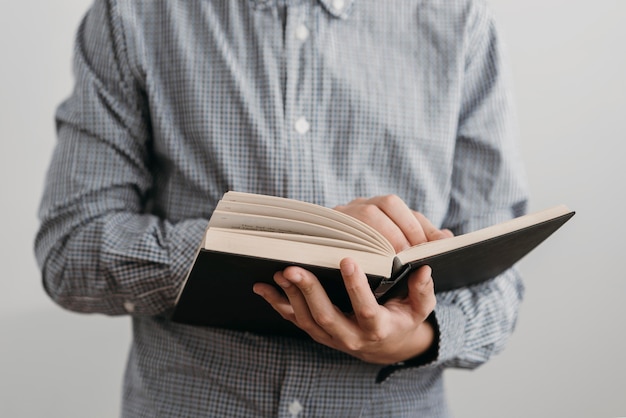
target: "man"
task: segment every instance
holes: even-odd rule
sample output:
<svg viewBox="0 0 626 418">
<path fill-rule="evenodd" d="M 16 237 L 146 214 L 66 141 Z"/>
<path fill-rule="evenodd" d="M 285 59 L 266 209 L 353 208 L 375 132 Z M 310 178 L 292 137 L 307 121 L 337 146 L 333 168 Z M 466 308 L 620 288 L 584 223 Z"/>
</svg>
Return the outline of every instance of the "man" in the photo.
<svg viewBox="0 0 626 418">
<path fill-rule="evenodd" d="M 489 12 L 481 1 L 267 0 L 231 1 L 187 0 L 96 0 L 79 29 L 75 52 L 75 90 L 57 111 L 58 140 L 44 194 L 36 250 L 47 292 L 60 305 L 76 311 L 132 316 L 133 339 L 124 382 L 122 416 L 370 416 L 448 416 L 441 374 L 448 367 L 477 367 L 501 349 L 513 329 L 523 286 L 513 269 L 485 284 L 435 296 L 427 266 L 412 276 L 410 297 L 378 306 L 364 287 L 360 268 L 347 258 L 341 269 L 355 307 L 354 316 L 335 312 L 313 275 L 294 266 L 274 276 L 285 295 L 259 283 L 253 290 L 313 337 L 307 340 L 174 324 L 168 318 L 212 211 L 221 195 L 229 189 L 290 197 L 332 207 L 363 219 L 393 240 L 395 248 L 466 232 L 524 213 L 526 194 L 515 144 L 514 121 L 499 37 Z"/>
</svg>

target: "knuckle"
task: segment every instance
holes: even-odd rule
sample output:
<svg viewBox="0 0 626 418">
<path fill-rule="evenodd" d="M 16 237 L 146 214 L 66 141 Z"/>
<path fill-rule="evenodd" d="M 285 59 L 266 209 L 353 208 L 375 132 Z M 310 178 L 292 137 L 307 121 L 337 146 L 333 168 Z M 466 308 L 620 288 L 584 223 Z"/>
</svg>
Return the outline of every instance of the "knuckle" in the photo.
<svg viewBox="0 0 626 418">
<path fill-rule="evenodd" d="M 428 230 L 427 233 L 431 241 L 438 240 L 445 238 L 446 238 L 446 234 L 442 231 L 433 226 L 433 227 Z"/>
<path fill-rule="evenodd" d="M 360 340 L 356 339 L 351 339 L 349 340 L 344 342 L 344 345 L 347 351 L 354 353 L 357 353 L 363 350 L 363 344 Z"/>
<path fill-rule="evenodd" d="M 314 319 L 308 317 L 306 318 L 299 318 L 299 319 L 294 317 L 294 321 L 297 325 L 300 328 L 305 331 L 309 332 L 314 329 L 316 328 L 316 323 L 312 320 Z"/>
<path fill-rule="evenodd" d="M 368 203 L 366 204 L 361 204 L 358 210 L 359 214 L 367 219 L 373 218 L 379 214 L 380 210 L 377 205 L 376 205 Z"/>
<path fill-rule="evenodd" d="M 421 305 L 421 309 L 420 316 L 426 317 L 432 313 L 435 310 L 436 306 L 436 300 L 437 299 L 433 298 L 426 302 Z"/>
<path fill-rule="evenodd" d="M 345 283 L 346 289 L 347 290 L 349 294 L 357 294 L 371 291 L 371 288 L 369 286 L 357 281 L 358 280 L 347 280 L 346 279 L 347 283 Z"/>
<path fill-rule="evenodd" d="M 283 311 L 279 311 L 279 313 L 283 319 L 284 319 L 288 321 L 293 322 L 295 323 L 296 319 L 294 314 L 292 313 L 288 313 Z"/>
<path fill-rule="evenodd" d="M 402 201 L 398 195 L 394 194 L 389 194 L 380 197 L 380 204 L 385 207 L 392 207 L 402 203 Z"/>
<path fill-rule="evenodd" d="M 430 241 L 434 241 L 443 238 L 442 233 L 438 230 L 435 228 L 427 228 L 426 227 L 425 232 L 429 240 Z"/>
<path fill-rule="evenodd" d="M 313 288 L 310 286 L 302 286 L 300 289 L 302 293 L 304 296 L 308 296 L 312 294 L 313 292 Z"/>
<path fill-rule="evenodd" d="M 360 347 L 360 351 L 364 351 L 368 347 L 374 347 L 380 345 L 389 335 L 381 329 L 375 329 L 377 330 L 372 330 L 366 333 L 363 337 L 363 341 L 359 341 Z"/>
<path fill-rule="evenodd" d="M 423 285 L 420 290 L 422 294 L 426 295 L 430 295 L 434 293 L 434 282 L 432 279 L 428 279 Z"/>
<path fill-rule="evenodd" d="M 333 324 L 335 321 L 334 316 L 328 313 L 325 312 L 316 314 L 314 319 L 317 324 L 323 328 Z"/>
<path fill-rule="evenodd" d="M 410 234 L 418 234 L 422 235 L 423 234 L 427 234 L 427 230 L 426 232 L 424 228 L 419 222 L 413 222 L 408 224 L 404 227 L 407 229 L 407 233 Z"/>
<path fill-rule="evenodd" d="M 298 287 L 299 291 L 306 297 L 311 295 L 315 293 L 315 287 L 313 284 L 305 282 L 306 283 L 301 283 Z"/>
<path fill-rule="evenodd" d="M 388 337 L 388 333 L 386 332 L 382 329 L 372 330 L 368 335 L 368 341 L 370 341 L 370 343 L 377 344 L 383 341 Z"/>
<path fill-rule="evenodd" d="M 376 318 L 378 313 L 378 310 L 373 307 L 369 306 L 367 306 L 359 309 L 359 315 L 362 319 L 367 320 L 371 320 Z"/>
</svg>

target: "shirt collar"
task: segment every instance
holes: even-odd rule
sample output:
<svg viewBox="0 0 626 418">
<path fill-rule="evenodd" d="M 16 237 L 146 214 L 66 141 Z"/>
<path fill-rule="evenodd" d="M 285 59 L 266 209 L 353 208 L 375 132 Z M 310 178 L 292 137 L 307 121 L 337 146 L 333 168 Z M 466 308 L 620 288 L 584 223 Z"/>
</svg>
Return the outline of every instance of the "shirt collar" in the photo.
<svg viewBox="0 0 626 418">
<path fill-rule="evenodd" d="M 329 14 L 337 18 L 344 19 L 348 18 L 352 9 L 353 4 L 356 0 L 318 0 Z M 298 4 L 302 2 L 302 0 L 248 0 L 255 9 L 263 9 L 275 6 L 288 6 L 292 4 Z"/>
<path fill-rule="evenodd" d="M 337 18 L 343 19 L 347 19 L 350 14 L 353 5 L 356 0 L 319 0 L 328 12 L 328 13 Z"/>
</svg>

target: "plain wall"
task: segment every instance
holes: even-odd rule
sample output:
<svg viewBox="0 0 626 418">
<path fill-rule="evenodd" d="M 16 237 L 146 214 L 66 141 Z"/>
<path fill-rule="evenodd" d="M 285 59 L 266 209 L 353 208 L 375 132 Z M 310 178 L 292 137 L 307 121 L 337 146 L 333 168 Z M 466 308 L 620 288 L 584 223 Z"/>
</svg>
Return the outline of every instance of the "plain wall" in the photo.
<svg viewBox="0 0 626 418">
<path fill-rule="evenodd" d="M 527 294 L 515 333 L 506 350 L 484 366 L 472 372 L 452 370 L 446 374 L 451 406 L 457 417 L 626 417 L 626 303 L 626 283 L 622 260 L 626 233 L 623 196 L 626 104 L 626 3 L 622 0 L 579 0 L 517 1 L 491 0 L 512 64 L 524 156 L 532 192 L 531 210 L 566 202 L 578 214 L 567 226 L 519 265 L 526 279 Z M 51 303 L 42 290 L 31 246 L 37 226 L 36 214 L 46 170 L 55 140 L 53 117 L 55 106 L 68 95 L 72 84 L 70 64 L 73 37 L 81 16 L 90 4 L 89 0 L 14 2 L 4 1 L 0 4 L 0 169 L 2 230 L 0 240 L 3 273 L 0 280 L 0 417 L 110 417 L 118 415 L 122 375 L 130 338 L 129 319 L 67 313 Z"/>
</svg>

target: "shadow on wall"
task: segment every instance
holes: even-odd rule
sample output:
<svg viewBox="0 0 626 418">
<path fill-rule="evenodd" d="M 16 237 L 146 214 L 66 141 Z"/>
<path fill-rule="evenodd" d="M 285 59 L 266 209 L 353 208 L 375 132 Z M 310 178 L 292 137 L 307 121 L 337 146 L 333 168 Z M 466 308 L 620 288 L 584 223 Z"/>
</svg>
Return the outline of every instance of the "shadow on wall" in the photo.
<svg viewBox="0 0 626 418">
<path fill-rule="evenodd" d="M 0 317 L 0 371 L 0 417 L 61 417 L 65 418 L 82 417 L 106 417 L 119 416 L 121 389 L 124 368 L 130 340 L 130 320 L 126 318 L 111 318 L 99 315 L 81 315 L 64 311 L 60 308 L 52 307 L 40 310 Z"/>
</svg>

